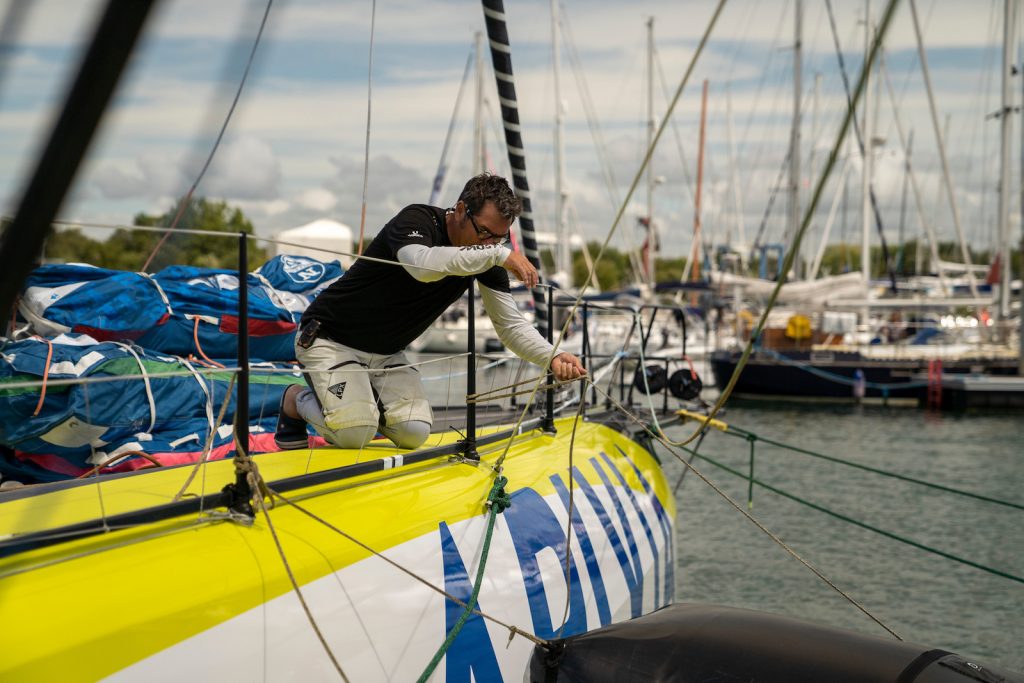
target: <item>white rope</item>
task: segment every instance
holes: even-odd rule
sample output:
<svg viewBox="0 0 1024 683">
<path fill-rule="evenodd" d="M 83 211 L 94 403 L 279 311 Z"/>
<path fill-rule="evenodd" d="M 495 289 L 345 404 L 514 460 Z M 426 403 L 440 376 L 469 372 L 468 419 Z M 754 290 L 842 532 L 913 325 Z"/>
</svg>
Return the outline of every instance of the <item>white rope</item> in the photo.
<svg viewBox="0 0 1024 683">
<path fill-rule="evenodd" d="M 208 423 L 212 433 L 215 429 L 212 396 L 207 386 L 200 373 L 196 372 L 193 366 L 186 359 L 179 359 L 182 364 L 192 372 L 193 376 L 199 384 L 203 392 L 206 396 L 206 405 L 205 405 Z"/>
<path fill-rule="evenodd" d="M 157 412 L 151 384 L 148 375 L 147 371 L 141 359 L 131 346 L 123 343 L 117 343 L 118 346 L 123 348 L 133 356 L 139 368 L 145 387 L 146 396 L 150 409 L 151 418 L 147 433 L 153 432 L 157 417 Z"/>
</svg>

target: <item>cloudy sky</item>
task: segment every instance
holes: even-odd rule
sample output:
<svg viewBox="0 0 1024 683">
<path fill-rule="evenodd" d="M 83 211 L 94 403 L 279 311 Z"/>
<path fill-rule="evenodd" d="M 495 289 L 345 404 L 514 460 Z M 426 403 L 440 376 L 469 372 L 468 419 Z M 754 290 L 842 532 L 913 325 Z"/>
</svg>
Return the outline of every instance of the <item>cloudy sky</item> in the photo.
<svg viewBox="0 0 1024 683">
<path fill-rule="evenodd" d="M 379 0 L 371 34 L 371 0 L 276 0 L 238 109 L 198 193 L 242 207 L 262 236 L 327 216 L 359 229 L 369 93 L 370 121 L 367 233 L 372 235 L 399 207 L 427 200 L 476 31 L 485 30 L 481 6 L 469 0 Z M 783 240 L 787 200 L 781 192 L 764 222 L 789 142 L 793 106 L 794 0 L 732 0 L 727 3 L 654 156 L 653 213 L 669 255 L 685 254 L 692 236 L 702 81 L 709 80 L 702 219 L 709 241 Z M 165 212 L 194 182 L 229 108 L 266 5 L 262 0 L 163 0 L 152 19 L 60 216 L 68 220 L 125 225 L 136 212 Z M 654 118 L 660 122 L 717 4 L 706 0 L 562 0 L 561 105 L 565 114 L 566 184 L 575 224 L 590 240 L 603 238 L 643 158 L 647 122 L 645 21 L 655 19 Z M 971 242 L 984 247 L 995 241 L 999 156 L 999 122 L 986 116 L 999 109 L 1003 0 L 916 0 L 940 123 L 945 132 L 957 208 Z M 95 0 L 7 0 L 0 91 L 0 195 L 5 215 L 12 213 L 103 4 Z M 941 186 L 941 170 L 908 0 L 902 1 L 886 40 L 886 73 L 895 93 L 896 107 L 885 88 L 873 91 L 877 190 L 888 240 L 919 235 L 925 219 L 947 240 L 954 236 L 951 205 Z M 555 159 L 553 150 L 555 108 L 550 3 L 537 0 L 505 0 L 537 226 L 544 231 L 554 226 Z M 801 180 L 805 204 L 841 122 L 845 101 L 824 0 L 804 0 Z M 456 120 L 449 153 L 452 168 L 439 204 L 450 205 L 471 169 L 474 91 L 470 81 Z M 851 81 L 861 70 L 866 2 L 833 0 L 840 42 Z M 847 172 L 848 201 L 839 205 L 829 240 L 860 241 L 860 161 L 852 158 Z M 508 173 L 492 76 L 488 71 L 485 96 L 485 135 L 492 171 Z M 913 162 L 925 212 L 921 217 L 909 193 L 903 213 L 904 163 L 894 113 L 913 138 Z M 637 241 L 635 219 L 647 212 L 643 184 L 629 205 L 615 245 Z M 840 195 L 842 159 L 824 194 L 811 240 L 820 240 L 833 198 Z M 1020 189 L 1020 116 L 1015 114 L 1011 187 Z M 1020 197 L 1013 197 L 1012 231 L 1020 236 Z M 869 3 L 873 22 L 884 8 L 881 0 Z M 1021 78 L 1013 79 L 1014 103 L 1020 104 Z M 372 78 L 367 82 L 372 34 Z"/>
</svg>

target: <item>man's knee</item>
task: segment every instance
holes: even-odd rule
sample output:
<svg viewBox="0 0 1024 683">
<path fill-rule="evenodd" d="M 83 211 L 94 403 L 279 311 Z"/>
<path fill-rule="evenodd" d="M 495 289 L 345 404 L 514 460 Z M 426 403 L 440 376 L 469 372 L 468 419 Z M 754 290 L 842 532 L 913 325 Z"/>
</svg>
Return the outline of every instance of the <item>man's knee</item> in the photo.
<svg viewBox="0 0 1024 683">
<path fill-rule="evenodd" d="M 364 447 L 372 440 L 377 431 L 375 426 L 355 426 L 346 428 L 328 431 L 323 435 L 326 440 L 338 448 L 357 449 Z"/>
<path fill-rule="evenodd" d="M 400 448 L 407 449 L 412 449 L 417 448 L 423 444 L 429 436 L 431 427 L 430 423 L 416 420 L 395 423 L 382 429 L 383 433 Z"/>
</svg>

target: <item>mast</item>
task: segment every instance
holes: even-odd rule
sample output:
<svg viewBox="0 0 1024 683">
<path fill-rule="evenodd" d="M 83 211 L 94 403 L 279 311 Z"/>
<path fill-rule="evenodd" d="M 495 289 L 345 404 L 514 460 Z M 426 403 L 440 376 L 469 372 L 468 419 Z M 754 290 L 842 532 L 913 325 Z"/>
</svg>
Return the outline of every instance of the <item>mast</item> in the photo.
<svg viewBox="0 0 1024 683">
<path fill-rule="evenodd" d="M 489 40 L 492 63 L 502 115 L 505 139 L 514 188 L 524 205 L 519 221 L 523 253 L 539 272 L 541 267 L 534 228 L 531 197 L 524 153 L 525 145 L 522 137 L 517 98 L 514 81 L 510 46 L 503 0 L 482 0 L 482 7 Z M 532 292 L 536 324 L 541 334 L 546 335 L 549 323 L 545 298 L 540 288 L 534 288 Z"/>
<path fill-rule="evenodd" d="M 924 48 L 915 0 L 910 0 L 910 5 L 919 58 L 925 83 L 931 117 L 935 134 L 942 167 L 942 175 L 953 216 L 953 220 L 959 241 L 971 295 L 975 300 L 979 297 L 976 281 L 973 271 L 970 253 L 962 228 L 945 149 L 944 138 L 938 122 L 938 115 L 935 103 L 926 54 Z"/>
<path fill-rule="evenodd" d="M 998 313 L 1000 322 L 1005 325 L 1010 315 L 1011 268 L 1009 222 L 1011 187 L 1010 162 L 1010 145 L 1012 137 L 1012 103 L 1011 86 L 1014 32 L 1016 20 L 1016 0 L 1004 0 L 1004 35 L 1001 89 L 1000 142 L 1000 163 L 999 208 L 998 224 L 1000 271 L 1001 276 Z M 1004 327 L 1000 332 L 1000 338 L 1005 338 L 1009 331 Z"/>
<path fill-rule="evenodd" d="M 644 254 L 644 267 L 648 282 L 652 288 L 655 281 L 655 275 L 653 267 L 656 256 L 655 252 L 657 243 L 653 215 L 653 191 L 654 187 L 653 158 L 653 153 L 647 166 L 646 173 L 647 186 L 646 190 L 647 212 L 647 248 Z M 654 48 L 653 28 L 654 18 L 650 17 L 646 22 L 647 48 L 647 89 L 646 93 L 647 103 L 647 149 L 652 148 L 655 131 L 655 124 L 653 98 Z"/>
<path fill-rule="evenodd" d="M 1021 215 L 1020 223 L 1022 234 L 1019 249 L 1022 265 L 1024 265 L 1024 125 L 1022 125 L 1021 144 L 1021 180 L 1019 184 L 1021 191 L 1020 211 Z M 1018 351 L 1018 374 L 1024 376 L 1024 286 L 1021 290 L 1020 312 L 1019 316 L 1020 326 L 1018 333 L 1019 346 Z M 1018 53 L 1020 65 L 1016 73 L 1021 76 L 1022 86 L 1022 107 L 1024 107 L 1024 52 L 1018 45 Z"/>
<path fill-rule="evenodd" d="M 819 121 L 819 117 L 821 94 L 821 90 L 823 78 L 821 72 L 816 72 L 814 80 L 814 93 L 811 135 L 811 145 L 808 174 L 813 183 L 817 177 L 817 158 L 816 149 L 820 134 Z M 805 272 L 804 279 L 815 279 L 817 269 L 812 269 L 816 272 L 809 273 Z"/>
<path fill-rule="evenodd" d="M 800 134 L 802 86 L 802 35 L 803 5 L 802 0 L 796 0 L 794 8 L 795 28 L 794 57 L 793 63 L 794 79 L 794 87 L 793 116 L 790 141 L 789 219 L 784 243 L 788 245 L 798 233 L 800 224 L 800 198 L 799 194 L 800 172 L 800 149 L 801 145 Z M 800 255 L 796 253 L 794 263 L 794 273 L 800 273 Z"/>
<path fill-rule="evenodd" d="M 474 113 L 474 149 L 473 174 L 477 175 L 486 171 L 485 144 L 483 118 L 485 88 L 484 83 L 483 33 L 478 30 L 475 34 L 476 57 L 475 61 L 476 67 L 476 93 Z"/>
<path fill-rule="evenodd" d="M 746 239 L 743 209 L 736 159 L 736 151 L 734 140 L 731 100 L 731 90 L 727 89 L 726 95 L 727 117 L 727 131 L 730 153 L 730 173 L 732 178 L 733 192 L 737 216 L 738 241 L 736 249 L 740 255 L 741 266 L 745 272 L 746 256 L 749 252 Z"/>
<path fill-rule="evenodd" d="M 866 295 L 870 287 L 871 272 L 870 267 L 870 194 L 873 151 L 871 121 L 871 93 L 870 80 L 871 74 L 870 65 L 866 65 L 865 83 L 863 93 L 864 104 L 863 115 L 863 125 L 864 135 L 862 151 L 862 221 L 861 266 Z M 869 53 L 871 41 L 871 13 L 870 0 L 865 0 L 865 60 Z M 868 312 L 866 308 L 862 311 L 862 323 L 868 324 Z"/>
<path fill-rule="evenodd" d="M 708 80 L 704 78 L 702 92 L 701 111 L 696 191 L 694 201 L 695 208 L 694 217 L 694 228 L 691 255 L 692 268 L 690 268 L 691 281 L 701 280 L 701 205 L 705 141 L 705 131 L 708 85 Z M 692 305 L 696 305 L 696 292 L 691 298 Z"/>
<path fill-rule="evenodd" d="M 554 251 L 556 272 L 561 273 L 564 279 L 563 286 L 568 287 L 572 285 L 571 248 L 566 219 L 567 192 L 565 188 L 565 174 L 564 113 L 560 85 L 560 60 L 558 0 L 550 0 L 551 18 L 555 119 L 554 137 L 555 177 L 555 224 L 556 242 Z"/>
</svg>

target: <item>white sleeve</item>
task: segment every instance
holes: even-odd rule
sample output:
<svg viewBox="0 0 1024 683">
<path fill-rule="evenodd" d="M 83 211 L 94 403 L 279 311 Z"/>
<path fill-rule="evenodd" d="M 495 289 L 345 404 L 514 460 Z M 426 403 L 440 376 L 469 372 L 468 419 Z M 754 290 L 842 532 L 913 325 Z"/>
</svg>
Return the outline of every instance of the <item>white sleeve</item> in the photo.
<svg viewBox="0 0 1024 683">
<path fill-rule="evenodd" d="M 467 276 L 481 273 L 497 265 L 503 265 L 511 253 L 509 249 L 496 245 L 481 245 L 469 247 L 429 247 L 419 244 L 410 244 L 400 248 L 396 255 L 399 261 L 410 275 L 421 282 L 432 282 L 440 280 L 449 275 Z"/>
<path fill-rule="evenodd" d="M 520 357 L 543 368 L 546 364 L 553 349 L 552 345 L 540 335 L 538 331 L 523 317 L 510 293 L 493 290 L 481 283 L 479 288 L 484 306 L 502 343 Z"/>
</svg>

